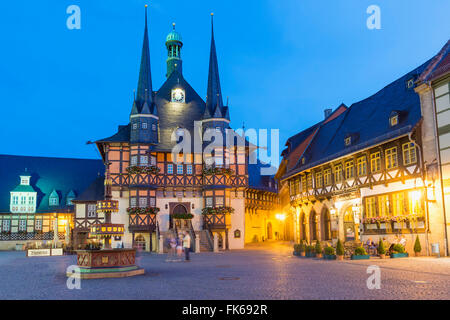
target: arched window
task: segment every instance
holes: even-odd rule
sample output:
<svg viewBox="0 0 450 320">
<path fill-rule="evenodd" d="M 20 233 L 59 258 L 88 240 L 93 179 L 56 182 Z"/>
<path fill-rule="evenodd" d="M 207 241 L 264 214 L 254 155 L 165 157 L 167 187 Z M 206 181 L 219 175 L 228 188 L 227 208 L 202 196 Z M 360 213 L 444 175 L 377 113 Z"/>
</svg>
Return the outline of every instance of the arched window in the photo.
<svg viewBox="0 0 450 320">
<path fill-rule="evenodd" d="M 311 241 L 315 240 L 319 240 L 317 238 L 317 226 L 316 217 L 316 213 L 313 209 L 310 214 L 310 239 Z"/>
<path fill-rule="evenodd" d="M 331 240 L 331 221 L 330 214 L 328 208 L 325 208 L 322 213 L 322 220 L 321 218 L 322 224 L 322 240 L 326 241 L 327 240 Z"/>
</svg>

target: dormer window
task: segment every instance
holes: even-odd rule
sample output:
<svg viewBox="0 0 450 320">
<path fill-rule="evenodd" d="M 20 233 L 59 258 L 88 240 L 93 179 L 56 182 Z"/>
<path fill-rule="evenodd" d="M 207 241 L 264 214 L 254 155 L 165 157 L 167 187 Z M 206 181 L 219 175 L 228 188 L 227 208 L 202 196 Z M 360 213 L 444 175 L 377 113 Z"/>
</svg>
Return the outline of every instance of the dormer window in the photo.
<svg viewBox="0 0 450 320">
<path fill-rule="evenodd" d="M 304 165 L 306 161 L 307 160 L 303 157 L 301 160 L 302 165 Z"/>
<path fill-rule="evenodd" d="M 351 144 L 351 136 L 349 136 L 345 138 L 345 146 L 350 146 Z"/>
<path fill-rule="evenodd" d="M 70 190 L 67 196 L 66 203 L 66 205 L 70 206 L 73 205 L 72 200 L 76 199 L 75 198 L 75 194 L 73 190 Z"/>
<path fill-rule="evenodd" d="M 407 81 L 407 88 L 410 89 L 414 87 L 414 79 L 411 79 Z"/>
<path fill-rule="evenodd" d="M 53 190 L 49 197 L 49 206 L 55 206 L 59 205 L 59 196 L 57 192 L 55 191 L 57 190 Z"/>
<path fill-rule="evenodd" d="M 389 121 L 390 121 L 390 126 L 392 127 L 397 125 L 399 121 L 399 117 L 397 113 L 393 114 L 392 114 Z"/>
</svg>

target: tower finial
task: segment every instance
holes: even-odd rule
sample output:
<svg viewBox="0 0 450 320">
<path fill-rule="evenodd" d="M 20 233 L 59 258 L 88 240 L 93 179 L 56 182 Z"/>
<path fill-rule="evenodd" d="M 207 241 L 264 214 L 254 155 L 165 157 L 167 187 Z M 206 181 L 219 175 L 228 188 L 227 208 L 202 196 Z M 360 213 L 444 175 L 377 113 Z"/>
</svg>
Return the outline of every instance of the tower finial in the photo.
<svg viewBox="0 0 450 320">
<path fill-rule="evenodd" d="M 173 30 L 175 30 L 176 23 L 174 21 L 173 26 Z"/>
</svg>

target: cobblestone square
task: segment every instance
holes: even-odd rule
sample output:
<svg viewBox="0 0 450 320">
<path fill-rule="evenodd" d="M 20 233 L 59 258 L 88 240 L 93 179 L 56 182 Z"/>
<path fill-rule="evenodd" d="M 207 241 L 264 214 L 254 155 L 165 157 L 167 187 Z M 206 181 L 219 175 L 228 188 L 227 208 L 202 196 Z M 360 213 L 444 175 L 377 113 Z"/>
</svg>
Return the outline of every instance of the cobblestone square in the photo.
<svg viewBox="0 0 450 320">
<path fill-rule="evenodd" d="M 192 254 L 192 262 L 166 262 L 166 255 L 142 253 L 138 258 L 138 265 L 146 270 L 145 275 L 128 278 L 85 280 L 81 280 L 81 289 L 67 289 L 66 267 L 75 264 L 75 256 L 26 258 L 24 252 L 0 252 L 0 299 L 187 299 L 201 300 L 218 299 L 240 299 L 244 300 L 273 299 L 416 299 L 450 299 L 450 259 L 425 257 L 381 260 L 375 258 L 364 261 L 327 261 L 293 256 L 291 246 L 286 244 L 273 243 L 261 245 L 252 245 L 243 250 L 229 251 L 221 253 L 210 253 Z M 368 289 L 366 283 L 368 276 L 367 267 L 371 265 L 378 265 L 381 270 L 381 289 Z"/>
</svg>

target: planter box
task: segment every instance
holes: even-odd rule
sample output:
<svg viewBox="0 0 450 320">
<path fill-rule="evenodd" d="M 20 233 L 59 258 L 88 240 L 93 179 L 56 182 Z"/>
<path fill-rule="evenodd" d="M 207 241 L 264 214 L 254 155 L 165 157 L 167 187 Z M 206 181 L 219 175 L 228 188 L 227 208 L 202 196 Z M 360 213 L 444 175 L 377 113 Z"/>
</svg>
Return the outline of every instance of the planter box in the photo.
<svg viewBox="0 0 450 320">
<path fill-rule="evenodd" d="M 314 253 L 305 253 L 305 256 L 308 257 L 314 257 L 317 255 Z"/>
<path fill-rule="evenodd" d="M 365 260 L 370 259 L 370 255 L 352 255 L 351 258 L 351 260 Z"/>
<path fill-rule="evenodd" d="M 389 256 L 392 258 L 404 258 L 409 256 L 408 253 L 393 253 Z"/>
<path fill-rule="evenodd" d="M 377 225 L 375 224 L 366 224 L 366 229 L 369 230 L 375 230 L 377 229 Z"/>
<path fill-rule="evenodd" d="M 402 223 L 396 222 L 394 222 L 394 229 L 399 229 L 399 230 L 404 228 L 405 226 L 406 228 L 406 224 L 405 224 L 401 222 Z"/>
<path fill-rule="evenodd" d="M 386 223 L 381 223 L 380 225 L 380 229 L 386 229 Z"/>
<path fill-rule="evenodd" d="M 325 255 L 324 253 L 323 258 L 326 260 L 336 260 L 336 255 Z"/>
</svg>

